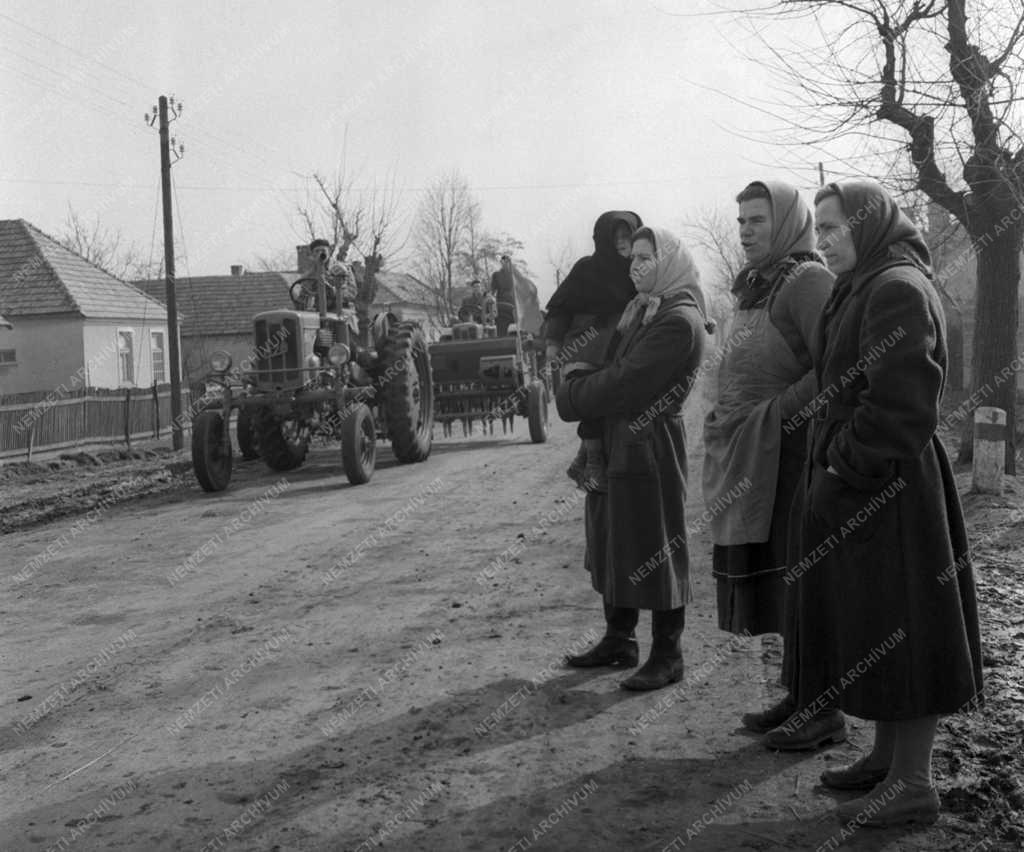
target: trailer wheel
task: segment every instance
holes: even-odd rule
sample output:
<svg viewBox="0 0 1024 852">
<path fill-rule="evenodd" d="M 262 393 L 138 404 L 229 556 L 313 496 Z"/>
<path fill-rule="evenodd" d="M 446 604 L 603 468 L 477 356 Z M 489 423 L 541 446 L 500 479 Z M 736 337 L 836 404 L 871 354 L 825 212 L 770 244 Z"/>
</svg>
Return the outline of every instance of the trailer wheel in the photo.
<svg viewBox="0 0 1024 852">
<path fill-rule="evenodd" d="M 394 455 L 398 461 L 404 463 L 424 461 L 430 454 L 433 434 L 434 402 L 431 364 L 425 337 L 421 328 L 414 322 L 396 322 L 391 325 L 382 348 L 382 378 L 384 385 L 385 420 Z"/>
<path fill-rule="evenodd" d="M 193 467 L 196 478 L 203 489 L 208 492 L 222 491 L 227 488 L 231 478 L 232 464 L 232 454 L 230 440 L 226 440 L 224 418 L 219 411 L 205 410 L 196 414 L 192 422 L 192 439 L 191 443 Z"/>
<path fill-rule="evenodd" d="M 543 443 L 547 441 L 549 423 L 548 394 L 546 385 L 540 380 L 535 380 L 530 383 L 527 393 L 527 399 L 528 421 L 530 437 L 533 443 Z"/>
<path fill-rule="evenodd" d="M 250 413 L 248 408 L 243 407 L 238 409 L 236 424 L 236 434 L 239 450 L 243 459 L 250 460 L 259 458 L 259 438 L 255 420 Z"/>
<path fill-rule="evenodd" d="M 353 485 L 363 484 L 369 481 L 375 468 L 376 440 L 376 429 L 372 413 L 366 404 L 359 404 L 352 409 L 343 420 L 340 428 L 341 436 L 341 447 L 343 467 L 349 482 Z"/>
</svg>

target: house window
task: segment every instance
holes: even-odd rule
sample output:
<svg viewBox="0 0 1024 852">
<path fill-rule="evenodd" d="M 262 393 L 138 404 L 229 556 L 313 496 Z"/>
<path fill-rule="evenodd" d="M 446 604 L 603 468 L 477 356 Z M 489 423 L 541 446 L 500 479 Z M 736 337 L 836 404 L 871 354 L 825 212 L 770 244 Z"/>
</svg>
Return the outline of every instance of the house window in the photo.
<svg viewBox="0 0 1024 852">
<path fill-rule="evenodd" d="M 135 381 L 134 360 L 134 332 L 129 329 L 119 329 L 117 333 L 118 349 L 118 376 L 120 385 L 134 385 Z"/>
<path fill-rule="evenodd" d="M 16 350 L 12 349 L 0 349 L 0 365 L 13 365 L 17 363 L 16 354 Z"/>
<path fill-rule="evenodd" d="M 165 363 L 165 339 L 163 331 L 151 331 L 151 341 L 152 373 L 154 383 L 164 383 L 166 380 Z"/>
</svg>

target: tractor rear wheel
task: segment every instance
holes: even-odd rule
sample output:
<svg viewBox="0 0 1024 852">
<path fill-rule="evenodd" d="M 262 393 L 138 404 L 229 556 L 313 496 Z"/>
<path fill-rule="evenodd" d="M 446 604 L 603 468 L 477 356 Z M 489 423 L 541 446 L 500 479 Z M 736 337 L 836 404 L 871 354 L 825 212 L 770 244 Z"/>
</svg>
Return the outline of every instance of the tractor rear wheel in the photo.
<svg viewBox="0 0 1024 852">
<path fill-rule="evenodd" d="M 302 421 L 295 417 L 279 420 L 268 412 L 260 418 L 259 439 L 260 452 L 268 466 L 275 471 L 287 471 L 300 467 L 308 453 L 309 437 L 304 433 Z"/>
<path fill-rule="evenodd" d="M 382 347 L 382 368 L 383 396 L 388 434 L 396 460 L 404 463 L 424 461 L 430 454 L 433 434 L 434 402 L 431 365 L 425 336 L 418 324 L 410 322 L 395 322 L 391 327 Z"/>
<path fill-rule="evenodd" d="M 243 459 L 250 460 L 259 458 L 259 438 L 255 422 L 248 408 L 243 407 L 238 409 L 236 424 L 236 434 L 239 450 Z"/>
<path fill-rule="evenodd" d="M 353 485 L 363 484 L 369 481 L 374 471 L 376 450 L 376 428 L 371 410 L 364 404 L 357 404 L 345 417 L 340 426 L 342 460 L 344 470 L 349 482 Z"/>
<path fill-rule="evenodd" d="M 232 454 L 230 442 L 225 434 L 226 427 L 222 413 L 214 410 L 205 410 L 196 414 L 192 422 L 192 437 L 191 444 L 193 468 L 197 479 L 202 488 L 208 492 L 221 491 L 227 488 L 231 478 L 232 464 Z"/>
<path fill-rule="evenodd" d="M 547 441 L 549 422 L 548 397 L 547 387 L 542 380 L 535 380 L 530 383 L 527 392 L 527 406 L 529 431 L 532 443 L 543 443 Z"/>
</svg>

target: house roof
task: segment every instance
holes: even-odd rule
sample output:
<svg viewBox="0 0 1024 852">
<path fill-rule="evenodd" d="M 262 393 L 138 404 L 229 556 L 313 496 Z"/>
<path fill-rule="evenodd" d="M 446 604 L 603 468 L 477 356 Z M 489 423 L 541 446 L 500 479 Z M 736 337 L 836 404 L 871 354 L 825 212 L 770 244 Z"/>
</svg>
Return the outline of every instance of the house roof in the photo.
<svg viewBox="0 0 1024 852">
<path fill-rule="evenodd" d="M 63 247 L 55 239 L 24 220 L 0 220 L 0 308 L 7 317 L 42 315 L 73 314 L 88 318 L 160 318 L 164 312 L 163 307 L 134 286 L 117 278 L 78 254 Z"/>
<path fill-rule="evenodd" d="M 245 272 L 239 275 L 206 276 L 176 279 L 176 301 L 179 312 L 188 315 L 181 323 L 182 335 L 249 334 L 252 328 L 252 317 L 259 312 L 289 307 L 289 287 L 302 276 L 296 272 Z M 407 273 L 378 272 L 376 305 L 380 307 L 400 303 L 433 306 L 434 302 L 431 290 Z M 139 287 L 161 303 L 165 303 L 165 283 L 163 279 L 136 281 Z"/>
<path fill-rule="evenodd" d="M 383 307 L 388 304 L 403 303 L 426 306 L 433 308 L 436 302 L 433 292 L 422 282 L 413 276 L 406 273 L 379 271 L 376 275 L 377 293 L 375 302 Z"/>
<path fill-rule="evenodd" d="M 291 272 L 245 272 L 239 275 L 222 275 L 175 278 L 176 303 L 179 314 L 183 315 L 180 326 L 182 335 L 250 334 L 252 330 L 252 319 L 255 314 L 265 311 L 290 307 L 289 288 L 301 275 Z M 166 301 L 165 279 L 149 279 L 135 282 L 140 288 L 164 305 Z"/>
</svg>

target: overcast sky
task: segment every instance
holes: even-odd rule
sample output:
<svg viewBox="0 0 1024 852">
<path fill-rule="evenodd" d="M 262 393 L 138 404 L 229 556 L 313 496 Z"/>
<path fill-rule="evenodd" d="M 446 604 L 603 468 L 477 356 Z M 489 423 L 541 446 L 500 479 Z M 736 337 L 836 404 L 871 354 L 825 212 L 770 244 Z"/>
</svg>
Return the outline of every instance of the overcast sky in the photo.
<svg viewBox="0 0 1024 852">
<path fill-rule="evenodd" d="M 175 95 L 186 107 L 171 133 L 186 145 L 185 157 L 173 167 L 183 248 L 178 246 L 178 275 L 227 273 L 229 265 L 286 249 L 304 240 L 293 206 L 305 197 L 303 174 L 334 171 L 345 150 L 348 169 L 366 185 L 393 174 L 409 219 L 425 187 L 452 168 L 464 173 L 481 204 L 485 228 L 518 237 L 543 297 L 554 289 L 549 257 L 570 241 L 578 255 L 591 251 L 591 223 L 605 209 L 633 208 L 649 223 L 675 228 L 699 209 L 719 205 L 732 214 L 731 197 L 752 178 L 775 176 L 809 189 L 816 183 L 819 151 L 765 146 L 753 140 L 768 119 L 743 103 L 772 96 L 764 70 L 743 55 L 762 56 L 765 48 L 728 9 L 752 5 L 742 0 L 654 0 L 632 3 L 572 0 L 378 0 L 374 2 L 195 2 L 6 0 L 0 10 L 0 199 L 0 218 L 24 218 L 53 235 L 61 230 L 69 203 L 85 217 L 95 216 L 159 258 L 159 167 L 157 134 L 142 119 L 161 93 Z M 815 37 L 789 22 L 779 38 Z"/>
</svg>

